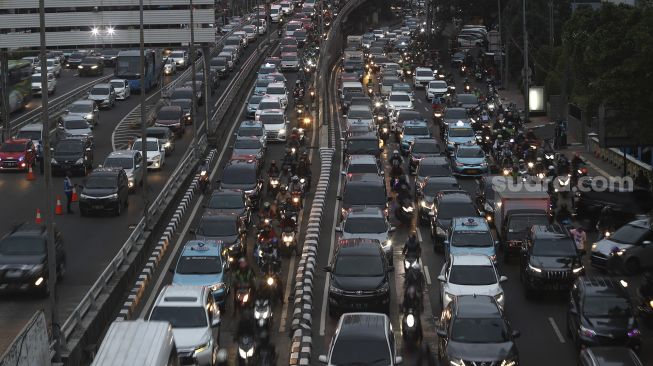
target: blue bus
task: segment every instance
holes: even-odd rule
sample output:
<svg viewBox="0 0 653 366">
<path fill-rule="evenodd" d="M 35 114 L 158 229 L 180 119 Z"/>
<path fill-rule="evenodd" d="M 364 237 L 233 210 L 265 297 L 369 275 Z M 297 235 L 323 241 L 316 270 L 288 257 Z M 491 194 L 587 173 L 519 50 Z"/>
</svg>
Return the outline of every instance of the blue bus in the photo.
<svg viewBox="0 0 653 366">
<path fill-rule="evenodd" d="M 115 70 L 115 77 L 128 80 L 131 91 L 136 92 L 141 92 L 140 77 L 140 50 L 129 50 L 118 53 Z M 155 50 L 149 49 L 144 50 L 145 62 L 144 88 L 146 92 L 153 88 L 160 82 L 163 66 L 161 53 Z"/>
</svg>

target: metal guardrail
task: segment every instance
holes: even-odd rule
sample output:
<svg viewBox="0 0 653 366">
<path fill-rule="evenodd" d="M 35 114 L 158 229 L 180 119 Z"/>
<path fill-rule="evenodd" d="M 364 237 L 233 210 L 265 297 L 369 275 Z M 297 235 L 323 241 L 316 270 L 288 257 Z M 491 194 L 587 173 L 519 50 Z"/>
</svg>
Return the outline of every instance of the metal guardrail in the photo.
<svg viewBox="0 0 653 366">
<path fill-rule="evenodd" d="M 626 154 L 625 159 L 624 158 L 624 152 L 616 148 L 604 148 L 600 147 L 600 142 L 595 133 L 588 134 L 587 151 L 599 158 L 612 164 L 623 171 L 623 165 L 625 160 L 626 166 L 626 172 L 633 177 L 641 170 L 650 181 L 653 181 L 653 177 L 652 166 L 639 160 L 630 154 Z"/>
</svg>

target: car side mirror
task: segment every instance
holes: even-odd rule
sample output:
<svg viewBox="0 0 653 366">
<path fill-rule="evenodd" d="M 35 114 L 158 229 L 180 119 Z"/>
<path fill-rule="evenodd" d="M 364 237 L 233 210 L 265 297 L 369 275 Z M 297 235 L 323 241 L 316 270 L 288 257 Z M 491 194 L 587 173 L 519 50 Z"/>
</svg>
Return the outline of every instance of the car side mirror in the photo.
<svg viewBox="0 0 653 366">
<path fill-rule="evenodd" d="M 337 196 L 336 199 L 340 201 L 342 200 L 342 196 Z"/>
<path fill-rule="evenodd" d="M 519 338 L 521 334 L 520 331 L 516 330 L 513 330 L 512 335 L 513 338 Z"/>
<path fill-rule="evenodd" d="M 388 231 L 392 233 L 393 232 L 395 232 L 397 228 L 393 226 L 391 226 Z"/>
<path fill-rule="evenodd" d="M 211 326 L 215 328 L 216 327 L 218 327 L 221 323 L 221 319 L 219 318 L 214 318 L 211 324 Z"/>
<path fill-rule="evenodd" d="M 89 147 L 90 148 L 86 148 L 85 151 L 87 152 L 91 152 L 92 149 Z"/>
<path fill-rule="evenodd" d="M 502 283 L 507 281 L 508 280 L 507 276 L 503 275 L 501 276 L 500 277 L 499 282 L 501 282 Z"/>
<path fill-rule="evenodd" d="M 336 226 L 335 231 L 336 232 L 337 232 L 341 233 L 343 230 L 342 226 Z"/>
<path fill-rule="evenodd" d="M 436 278 L 441 282 L 446 282 L 446 278 L 445 275 L 440 275 Z"/>
<path fill-rule="evenodd" d="M 395 356 L 395 365 L 403 363 L 403 359 L 402 356 Z"/>
<path fill-rule="evenodd" d="M 323 266 L 323 271 L 326 272 L 331 272 L 331 270 L 332 270 L 330 266 L 325 266 L 324 268 Z"/>
<path fill-rule="evenodd" d="M 325 365 L 328 361 L 328 359 L 326 355 L 320 355 L 318 359 L 320 361 L 318 362 L 325 363 Z"/>
</svg>

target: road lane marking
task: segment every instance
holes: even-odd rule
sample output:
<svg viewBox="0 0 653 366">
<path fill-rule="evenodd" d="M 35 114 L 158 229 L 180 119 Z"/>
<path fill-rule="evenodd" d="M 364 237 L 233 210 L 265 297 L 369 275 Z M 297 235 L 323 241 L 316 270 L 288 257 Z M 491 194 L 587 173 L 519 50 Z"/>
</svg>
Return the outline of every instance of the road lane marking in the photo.
<svg viewBox="0 0 653 366">
<path fill-rule="evenodd" d="M 428 111 L 428 109 L 425 105 L 424 109 L 427 113 Z"/>
<path fill-rule="evenodd" d="M 423 264 L 424 272 L 424 276 L 425 274 L 427 284 L 430 286 L 431 284 L 430 272 L 429 271 L 428 266 L 424 265 Z"/>
<path fill-rule="evenodd" d="M 610 174 L 609 174 L 604 170 L 599 167 L 598 166 L 587 159 L 583 159 L 587 165 L 588 165 L 593 169 L 597 171 L 602 176 L 607 178 L 611 176 Z"/>
<path fill-rule="evenodd" d="M 285 299 L 282 309 L 280 321 L 279 333 L 285 332 L 286 328 L 286 322 L 289 305 L 290 301 L 287 300 L 288 296 L 291 290 L 291 285 L 294 273 L 295 262 L 297 257 L 296 253 L 295 255 L 291 255 L 288 268 L 288 272 L 285 290 L 284 293 Z M 299 217 L 298 224 L 301 229 L 302 217 Z"/>
<path fill-rule="evenodd" d="M 565 339 L 555 321 L 553 318 L 554 317 L 548 317 L 548 319 L 560 343 L 566 343 Z"/>
</svg>

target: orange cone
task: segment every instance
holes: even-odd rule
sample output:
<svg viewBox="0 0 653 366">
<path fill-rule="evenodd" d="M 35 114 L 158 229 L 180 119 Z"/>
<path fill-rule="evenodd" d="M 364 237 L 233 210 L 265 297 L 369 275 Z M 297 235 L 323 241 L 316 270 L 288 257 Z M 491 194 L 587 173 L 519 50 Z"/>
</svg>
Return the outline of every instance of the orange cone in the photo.
<svg viewBox="0 0 653 366">
<path fill-rule="evenodd" d="M 71 198 L 71 202 L 77 202 L 78 200 L 78 195 L 76 191 L 76 188 L 73 186 L 72 194 Z"/>
<path fill-rule="evenodd" d="M 27 174 L 27 179 L 28 181 L 32 181 L 35 180 L 35 177 L 33 172 L 32 165 L 29 165 L 28 171 Z"/>
<path fill-rule="evenodd" d="M 63 209 L 61 201 L 60 196 L 57 196 L 55 210 L 55 214 L 58 215 L 62 215 L 63 213 Z"/>
<path fill-rule="evenodd" d="M 42 222 L 41 212 L 40 209 L 37 208 L 36 211 L 36 216 L 35 223 L 37 224 L 41 224 Z"/>
</svg>

